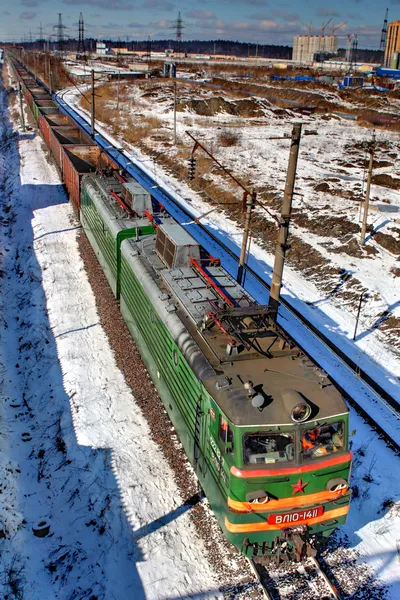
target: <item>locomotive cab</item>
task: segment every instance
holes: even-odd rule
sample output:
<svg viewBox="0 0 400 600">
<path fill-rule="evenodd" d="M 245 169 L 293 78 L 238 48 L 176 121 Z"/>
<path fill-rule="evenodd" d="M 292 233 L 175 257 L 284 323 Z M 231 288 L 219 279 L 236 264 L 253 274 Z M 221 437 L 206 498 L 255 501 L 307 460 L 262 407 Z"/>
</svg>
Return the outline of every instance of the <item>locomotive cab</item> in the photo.
<svg viewBox="0 0 400 600">
<path fill-rule="evenodd" d="M 348 451 L 347 426 L 347 413 L 337 417 L 298 425 L 241 430 L 237 429 L 235 464 L 230 467 L 230 484 L 225 521 L 226 535 L 247 554 L 265 554 L 294 559 L 299 559 L 306 554 L 313 554 L 336 527 L 345 521 L 349 506 L 351 492 L 349 485 L 351 455 Z"/>
</svg>

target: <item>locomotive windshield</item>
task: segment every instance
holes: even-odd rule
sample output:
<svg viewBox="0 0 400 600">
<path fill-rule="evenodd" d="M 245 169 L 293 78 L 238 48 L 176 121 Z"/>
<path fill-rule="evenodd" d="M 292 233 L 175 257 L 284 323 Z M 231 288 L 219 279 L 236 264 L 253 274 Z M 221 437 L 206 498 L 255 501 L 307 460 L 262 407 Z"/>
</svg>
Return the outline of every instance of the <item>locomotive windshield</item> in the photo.
<svg viewBox="0 0 400 600">
<path fill-rule="evenodd" d="M 294 438 L 293 433 L 257 433 L 253 434 L 246 434 L 244 437 L 244 453 L 245 463 L 250 464 L 269 464 L 273 463 L 293 461 L 295 453 Z"/>
<path fill-rule="evenodd" d="M 337 422 L 323 425 L 308 430 L 303 432 L 301 438 L 301 443 L 303 455 L 305 459 L 318 457 L 337 452 L 341 452 L 344 448 L 344 422 Z"/>
</svg>

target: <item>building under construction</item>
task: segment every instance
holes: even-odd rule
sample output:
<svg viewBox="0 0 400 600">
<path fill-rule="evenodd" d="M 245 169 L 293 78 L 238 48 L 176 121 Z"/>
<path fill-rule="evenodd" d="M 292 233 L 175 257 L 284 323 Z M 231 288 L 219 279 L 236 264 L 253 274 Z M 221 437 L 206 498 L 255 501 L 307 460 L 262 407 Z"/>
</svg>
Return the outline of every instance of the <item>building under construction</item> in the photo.
<svg viewBox="0 0 400 600">
<path fill-rule="evenodd" d="M 394 68 L 396 69 L 400 67 L 400 19 L 392 22 L 388 25 L 384 58 L 384 67 Z"/>
<path fill-rule="evenodd" d="M 304 64 L 305 63 L 313 63 L 316 59 L 316 55 L 323 55 L 332 56 L 337 54 L 338 46 L 338 37 L 334 35 L 302 35 L 300 36 L 295 36 L 293 46 L 293 61 Z"/>
</svg>

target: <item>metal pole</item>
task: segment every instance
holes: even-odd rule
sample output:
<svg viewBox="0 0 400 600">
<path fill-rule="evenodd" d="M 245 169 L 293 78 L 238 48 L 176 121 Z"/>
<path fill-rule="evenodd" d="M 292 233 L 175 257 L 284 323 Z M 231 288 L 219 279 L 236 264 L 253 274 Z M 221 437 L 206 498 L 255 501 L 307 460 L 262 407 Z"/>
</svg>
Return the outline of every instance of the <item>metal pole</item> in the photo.
<svg viewBox="0 0 400 600">
<path fill-rule="evenodd" d="M 52 95 L 53 91 L 53 71 L 51 70 L 50 69 L 49 82 L 50 95 Z"/>
<path fill-rule="evenodd" d="M 37 56 L 35 53 L 34 58 L 34 71 L 35 79 L 37 79 Z"/>
<path fill-rule="evenodd" d="M 237 281 L 240 285 L 242 281 L 247 248 L 248 239 L 250 230 L 251 214 L 254 207 L 256 195 L 253 189 L 251 195 L 252 196 L 248 196 L 246 202 L 246 207 L 247 209 L 246 214 L 244 231 L 242 241 L 241 252 L 239 262 L 237 277 Z"/>
<path fill-rule="evenodd" d="M 177 107 L 177 83 L 175 78 L 174 83 L 174 145 L 176 145 L 177 141 L 176 129 L 177 125 L 176 113 Z"/>
<path fill-rule="evenodd" d="M 356 338 L 357 332 L 360 314 L 362 304 L 365 294 L 366 296 L 367 290 L 364 290 L 361 294 L 360 296 L 357 314 L 355 327 L 353 337 L 353 342 Z"/>
<path fill-rule="evenodd" d="M 117 110 L 119 110 L 120 94 L 120 70 L 118 73 L 117 96 Z"/>
<path fill-rule="evenodd" d="M 25 132 L 25 120 L 23 106 L 22 96 L 22 92 L 21 83 L 18 83 L 19 99 L 20 107 L 21 123 L 22 131 Z"/>
<path fill-rule="evenodd" d="M 94 139 L 95 131 L 95 103 L 94 82 L 94 69 L 92 69 L 91 74 L 91 126 L 91 135 Z"/>
<path fill-rule="evenodd" d="M 373 131 L 372 138 L 370 145 L 370 157 L 367 182 L 366 193 L 364 204 L 363 218 L 362 225 L 360 241 L 361 245 L 365 245 L 365 238 L 366 234 L 369 205 L 370 191 L 374 158 L 375 148 L 375 131 Z"/>
<path fill-rule="evenodd" d="M 280 293 L 282 283 L 282 278 L 285 259 L 287 249 L 290 247 L 287 243 L 292 205 L 292 201 L 295 183 L 297 165 L 302 126 L 301 123 L 296 123 L 293 127 L 288 167 L 282 206 L 280 226 L 276 248 L 273 274 L 270 292 L 269 306 L 272 310 L 272 317 L 275 321 L 278 313 Z"/>
</svg>

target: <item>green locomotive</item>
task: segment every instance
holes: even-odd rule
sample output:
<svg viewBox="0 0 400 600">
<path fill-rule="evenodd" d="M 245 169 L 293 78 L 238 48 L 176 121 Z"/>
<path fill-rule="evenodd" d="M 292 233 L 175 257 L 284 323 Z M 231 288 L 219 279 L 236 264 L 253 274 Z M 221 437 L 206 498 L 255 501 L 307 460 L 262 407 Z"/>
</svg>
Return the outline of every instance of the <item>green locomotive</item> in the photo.
<svg viewBox="0 0 400 600">
<path fill-rule="evenodd" d="M 348 449 L 348 408 L 333 384 L 271 319 L 268 307 L 259 305 L 181 226 L 168 216 L 154 215 L 151 196 L 136 182 L 103 174 L 83 176 L 79 217 L 120 305 L 121 311 L 222 529 L 228 540 L 246 555 L 272 555 L 299 560 L 303 555 L 312 555 L 337 526 L 344 523 L 349 509 L 351 454 Z"/>
</svg>

